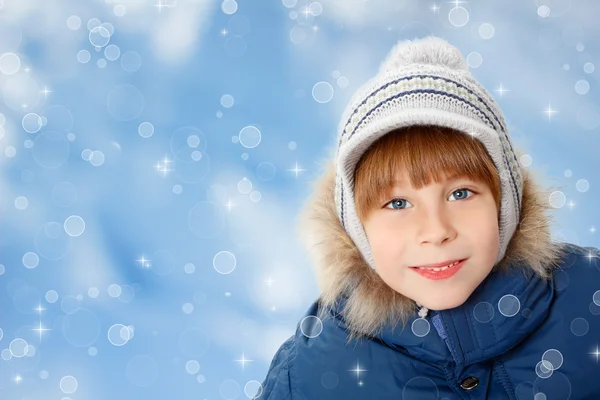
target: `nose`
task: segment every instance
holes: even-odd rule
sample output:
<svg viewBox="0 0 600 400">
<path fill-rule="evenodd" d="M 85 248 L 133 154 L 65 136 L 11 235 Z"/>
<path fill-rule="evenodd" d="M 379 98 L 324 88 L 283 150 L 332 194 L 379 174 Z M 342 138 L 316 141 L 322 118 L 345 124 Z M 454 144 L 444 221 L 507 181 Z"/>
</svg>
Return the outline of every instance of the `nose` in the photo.
<svg viewBox="0 0 600 400">
<path fill-rule="evenodd" d="M 447 212 L 442 209 L 442 207 L 438 207 L 436 208 L 431 208 L 422 213 L 420 217 L 420 226 L 418 232 L 418 239 L 420 244 L 427 244 L 440 245 L 446 241 L 449 241 L 455 238 L 457 232 Z"/>
</svg>

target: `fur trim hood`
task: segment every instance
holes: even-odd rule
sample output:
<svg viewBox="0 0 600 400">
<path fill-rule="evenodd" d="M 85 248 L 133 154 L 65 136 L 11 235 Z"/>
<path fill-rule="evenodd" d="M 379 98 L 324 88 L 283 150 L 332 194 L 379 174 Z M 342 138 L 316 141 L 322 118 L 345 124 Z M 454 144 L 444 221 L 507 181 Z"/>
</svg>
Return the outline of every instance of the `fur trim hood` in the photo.
<svg viewBox="0 0 600 400">
<path fill-rule="evenodd" d="M 322 176 L 314 183 L 313 192 L 300 214 L 298 227 L 300 239 L 306 247 L 316 271 L 317 281 L 320 291 L 319 302 L 325 315 L 329 310 L 335 310 L 343 298 L 344 307 L 340 311 L 351 337 L 375 336 L 388 324 L 394 325 L 401 321 L 405 325 L 411 316 L 415 315 L 419 308 L 414 301 L 390 288 L 368 264 L 342 226 L 336 213 L 334 198 L 334 188 L 335 172 L 334 163 L 330 162 Z M 503 259 L 495 265 L 494 270 L 525 269 L 545 279 L 550 278 L 554 269 L 559 265 L 564 253 L 564 247 L 562 243 L 552 241 L 550 232 L 552 217 L 546 213 L 552 208 L 548 200 L 550 191 L 541 188 L 535 184 L 532 171 L 522 168 L 524 183 L 521 218 L 515 233 L 511 239 Z"/>
</svg>

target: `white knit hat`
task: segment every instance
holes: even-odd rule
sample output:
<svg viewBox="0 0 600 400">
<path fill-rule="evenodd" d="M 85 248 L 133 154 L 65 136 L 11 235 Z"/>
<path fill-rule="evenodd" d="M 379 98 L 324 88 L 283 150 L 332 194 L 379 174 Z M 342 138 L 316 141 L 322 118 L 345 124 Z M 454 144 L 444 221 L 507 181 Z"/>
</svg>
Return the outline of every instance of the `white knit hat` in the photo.
<svg viewBox="0 0 600 400">
<path fill-rule="evenodd" d="M 471 135 L 483 143 L 500 174 L 501 190 L 499 233 L 499 248 L 496 263 L 502 260 L 509 242 L 515 231 L 520 217 L 523 185 L 521 169 L 508 134 L 502 112 L 490 95 L 472 76 L 460 50 L 443 39 L 431 36 L 420 39 L 402 41 L 396 44 L 382 64 L 377 75 L 366 83 L 355 93 L 344 112 L 339 128 L 336 158 L 335 202 L 338 216 L 344 228 L 356 245 L 371 268 L 375 268 L 369 243 L 355 209 L 354 198 L 354 173 L 356 165 L 362 155 L 374 141 L 393 130 L 414 125 L 434 125 L 451 128 Z"/>
</svg>

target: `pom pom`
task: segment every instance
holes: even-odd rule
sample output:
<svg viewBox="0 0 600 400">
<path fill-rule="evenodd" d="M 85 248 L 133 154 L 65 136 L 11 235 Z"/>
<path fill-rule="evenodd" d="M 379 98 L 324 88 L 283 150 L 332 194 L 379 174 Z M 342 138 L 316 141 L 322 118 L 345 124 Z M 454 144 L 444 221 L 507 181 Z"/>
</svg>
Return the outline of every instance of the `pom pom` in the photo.
<svg viewBox="0 0 600 400">
<path fill-rule="evenodd" d="M 440 37 L 429 36 L 424 38 L 411 40 L 404 40 L 399 42 L 394 46 L 380 66 L 379 72 L 382 73 L 395 71 L 406 65 L 415 64 L 426 64 L 444 66 L 459 71 L 469 72 L 469 68 L 459 49 Z"/>
</svg>

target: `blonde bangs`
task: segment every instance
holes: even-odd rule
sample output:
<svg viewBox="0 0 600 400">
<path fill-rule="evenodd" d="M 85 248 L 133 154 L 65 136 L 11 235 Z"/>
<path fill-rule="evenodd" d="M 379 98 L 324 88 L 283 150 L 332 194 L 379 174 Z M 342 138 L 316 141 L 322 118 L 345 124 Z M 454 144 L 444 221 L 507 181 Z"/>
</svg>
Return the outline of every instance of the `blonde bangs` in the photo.
<svg viewBox="0 0 600 400">
<path fill-rule="evenodd" d="M 484 145 L 478 140 L 465 133 L 447 127 L 419 125 L 392 131 L 374 142 L 359 160 L 354 174 L 355 184 L 354 192 L 356 211 L 361 222 L 385 200 L 399 175 L 399 171 L 406 171 L 411 185 L 417 190 L 433 182 L 440 183 L 445 179 L 466 178 L 485 184 L 489 187 L 495 199 L 499 216 L 501 191 L 499 174 Z"/>
</svg>

